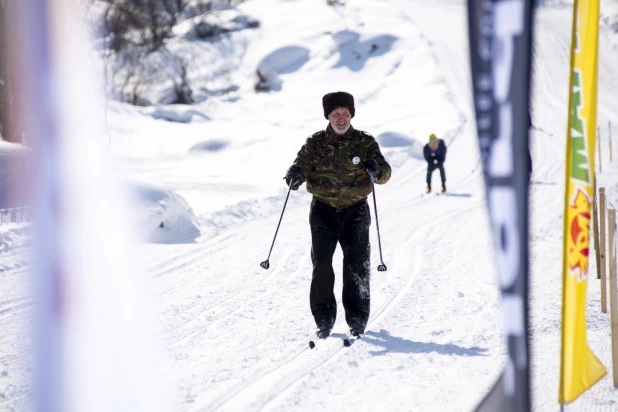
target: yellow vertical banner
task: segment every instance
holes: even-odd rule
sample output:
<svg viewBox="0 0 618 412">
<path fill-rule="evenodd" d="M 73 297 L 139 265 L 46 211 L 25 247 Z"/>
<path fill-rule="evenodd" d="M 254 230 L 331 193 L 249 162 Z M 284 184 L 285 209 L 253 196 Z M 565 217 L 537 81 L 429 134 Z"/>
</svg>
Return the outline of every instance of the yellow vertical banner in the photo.
<svg viewBox="0 0 618 412">
<path fill-rule="evenodd" d="M 591 351 L 587 343 L 586 308 L 586 299 L 588 271 L 590 221 L 591 206 L 593 199 L 593 180 L 596 120 L 599 0 L 575 0 L 574 5 L 568 118 L 564 228 L 562 330 L 561 361 L 559 399 L 560 405 L 571 402 L 605 375 L 607 371 Z"/>
</svg>

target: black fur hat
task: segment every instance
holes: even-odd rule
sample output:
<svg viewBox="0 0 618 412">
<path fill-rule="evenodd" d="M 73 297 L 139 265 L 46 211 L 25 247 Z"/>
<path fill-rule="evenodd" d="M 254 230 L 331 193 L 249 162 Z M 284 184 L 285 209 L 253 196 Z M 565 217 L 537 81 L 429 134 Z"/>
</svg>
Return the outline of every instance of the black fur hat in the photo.
<svg viewBox="0 0 618 412">
<path fill-rule="evenodd" d="M 328 119 L 328 115 L 334 110 L 338 108 L 347 108 L 353 118 L 355 114 L 354 99 L 352 95 L 346 92 L 341 92 L 337 92 L 329 93 L 323 96 L 323 103 L 324 115 L 326 119 Z"/>
</svg>

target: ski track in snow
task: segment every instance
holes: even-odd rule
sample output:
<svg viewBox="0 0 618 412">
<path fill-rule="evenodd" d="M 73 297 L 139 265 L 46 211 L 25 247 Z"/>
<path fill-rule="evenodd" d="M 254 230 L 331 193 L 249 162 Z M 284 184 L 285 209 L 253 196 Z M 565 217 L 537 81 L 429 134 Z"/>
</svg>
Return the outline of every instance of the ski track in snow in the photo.
<svg viewBox="0 0 618 412">
<path fill-rule="evenodd" d="M 271 402 L 276 403 L 277 399 L 283 396 L 301 382 L 304 377 L 322 366 L 334 361 L 345 350 L 340 339 L 334 339 L 332 344 L 330 339 L 316 349 L 311 350 L 307 347 L 304 352 L 293 357 L 286 363 L 277 365 L 274 369 L 261 376 L 251 377 L 248 381 L 226 393 L 212 403 L 203 406 L 208 410 L 261 410 L 267 408 Z M 373 325 L 379 323 L 399 301 L 403 295 L 407 293 L 422 264 L 422 256 L 420 243 L 427 235 L 428 228 L 432 223 L 426 222 L 410 234 L 404 243 L 399 245 L 393 255 L 397 258 L 390 264 L 396 268 L 411 268 L 410 273 L 403 287 L 379 307 L 374 307 L 367 327 L 368 331 L 373 329 Z M 440 227 L 452 222 L 448 219 L 458 219 L 463 211 L 458 210 L 451 213 L 452 216 L 443 217 L 447 222 L 441 221 Z M 480 202 L 476 202 L 465 209 L 478 208 Z M 341 322 L 337 322 L 334 330 L 341 329 Z M 400 253 L 404 250 L 413 250 L 412 254 Z M 374 272 L 374 278 L 380 275 Z"/>
<path fill-rule="evenodd" d="M 312 366 L 303 372 L 303 368 L 299 367 L 298 363 L 302 364 L 306 362 L 305 358 L 293 353 L 291 359 L 282 365 L 275 365 L 274 369 L 268 371 L 263 375 L 257 378 L 253 376 L 249 380 L 238 387 L 234 387 L 218 397 L 215 401 L 207 404 L 206 409 L 209 410 L 223 405 L 225 410 L 228 406 L 225 401 L 231 399 L 230 411 L 240 406 L 237 403 L 239 399 L 247 399 L 247 391 L 259 397 L 259 393 L 276 393 L 286 389 L 289 385 L 290 375 L 286 371 L 291 370 L 295 371 L 295 375 L 300 377 L 291 380 L 295 383 L 318 366 Z M 245 307 L 250 305 L 246 303 L 241 306 L 236 308 L 230 312 L 228 312 L 222 317 L 217 317 L 217 320 L 208 325 L 202 326 L 207 328 L 211 325 L 217 324 Z M 381 317 L 380 313 L 383 312 L 385 307 L 391 307 L 398 298 L 394 297 L 390 304 L 374 310 L 374 316 L 370 322 L 369 329 L 375 321 L 376 313 Z M 390 213 L 395 213 L 403 209 L 407 209 L 421 200 L 411 200 L 408 204 L 402 205 Z M 392 267 L 412 267 L 405 262 L 398 263 L 396 259 Z M 309 257 L 304 255 L 303 260 L 307 263 L 299 269 L 308 271 L 309 261 Z M 265 385 L 270 386 L 275 386 L 266 392 L 255 389 Z M 397 292 L 396 296 L 400 296 L 406 289 L 402 289 L 392 288 Z M 415 232 L 417 237 L 423 237 L 418 234 L 420 229 L 416 229 L 409 237 L 413 237 Z M 273 277 L 279 271 L 275 270 L 265 280 Z M 407 248 L 408 238 L 405 243 L 397 248 Z M 292 279 L 299 270 L 292 271 Z M 455 218 L 459 216 L 460 210 L 454 213 Z M 249 401 L 250 403 L 242 406 L 241 409 L 249 406 L 251 402 L 257 401 Z M 399 253 L 394 253 L 395 258 L 402 255 Z M 420 170 L 418 175 L 422 176 L 424 170 Z M 301 293 L 306 296 L 308 291 L 304 290 Z M 306 347 L 306 338 L 301 340 Z M 479 208 L 478 203 L 472 208 Z M 376 243 L 374 238 L 373 240 L 374 248 Z M 374 262 L 376 258 L 376 254 L 374 251 Z M 244 293 L 247 291 L 244 290 L 238 293 Z M 211 311 L 216 308 L 207 308 Z M 432 223 L 427 223 L 424 225 L 429 225 Z M 255 296 L 253 300 L 258 299 Z M 412 276 L 409 278 L 411 282 Z M 277 377 L 281 377 L 280 381 Z M 272 394 L 270 397 L 276 396 Z"/>
</svg>

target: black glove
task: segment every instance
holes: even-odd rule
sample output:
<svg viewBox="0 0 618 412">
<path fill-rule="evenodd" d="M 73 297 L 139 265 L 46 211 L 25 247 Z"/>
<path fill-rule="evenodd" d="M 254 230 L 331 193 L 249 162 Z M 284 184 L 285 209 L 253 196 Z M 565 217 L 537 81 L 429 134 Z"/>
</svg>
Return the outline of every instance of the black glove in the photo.
<svg viewBox="0 0 618 412">
<path fill-rule="evenodd" d="M 298 184 L 301 180 L 301 174 L 302 170 L 300 166 L 294 164 L 294 165 L 290 166 L 284 178 L 286 180 L 286 184 L 289 186 L 291 185 L 293 188 L 298 185 Z"/>
<path fill-rule="evenodd" d="M 382 175 L 382 171 L 377 161 L 373 159 L 368 159 L 363 162 L 363 164 L 366 170 L 373 176 L 375 180 L 379 180 L 380 179 Z"/>
</svg>

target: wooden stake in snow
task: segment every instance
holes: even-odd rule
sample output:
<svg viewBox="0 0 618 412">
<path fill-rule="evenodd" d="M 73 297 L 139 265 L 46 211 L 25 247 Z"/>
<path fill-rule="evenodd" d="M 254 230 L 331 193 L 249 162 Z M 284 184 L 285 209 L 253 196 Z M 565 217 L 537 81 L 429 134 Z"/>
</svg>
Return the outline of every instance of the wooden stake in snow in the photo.
<svg viewBox="0 0 618 412">
<path fill-rule="evenodd" d="M 606 242 L 605 219 L 606 214 L 605 193 L 605 188 L 601 187 L 599 189 L 600 225 L 600 269 L 601 277 L 601 313 L 607 313 L 607 306 L 606 266 Z"/>
<path fill-rule="evenodd" d="M 614 388 L 618 388 L 618 295 L 618 288 L 616 270 L 616 245 L 615 241 L 616 229 L 616 213 L 615 209 L 609 209 L 608 214 L 609 248 L 609 280 L 611 336 L 612 348 L 612 364 L 613 384 Z"/>
<path fill-rule="evenodd" d="M 600 243 L 598 217 L 598 198 L 597 189 L 596 172 L 593 173 L 594 185 L 593 210 L 593 237 L 595 253 L 596 261 L 596 265 L 597 279 L 601 279 L 600 264 Z"/>
</svg>

